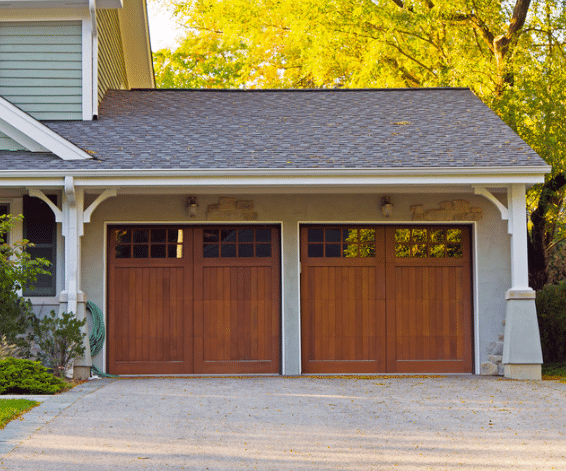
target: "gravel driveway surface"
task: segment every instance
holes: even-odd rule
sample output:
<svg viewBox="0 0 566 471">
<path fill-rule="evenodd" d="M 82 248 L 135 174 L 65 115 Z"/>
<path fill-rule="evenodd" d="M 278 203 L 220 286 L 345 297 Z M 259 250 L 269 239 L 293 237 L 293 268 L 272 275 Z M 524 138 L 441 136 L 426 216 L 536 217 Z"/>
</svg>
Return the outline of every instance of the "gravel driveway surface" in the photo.
<svg viewBox="0 0 566 471">
<path fill-rule="evenodd" d="M 541 469 L 566 469 L 566 384 L 554 381 L 534 382 L 475 376 L 450 376 L 446 377 L 247 377 L 150 378 L 93 380 L 65 394 L 49 398 L 40 406 L 0 431 L 0 469 L 21 470 L 99 470 L 154 469 L 236 470 L 240 469 L 283 470 L 354 469 L 358 470 Z"/>
</svg>

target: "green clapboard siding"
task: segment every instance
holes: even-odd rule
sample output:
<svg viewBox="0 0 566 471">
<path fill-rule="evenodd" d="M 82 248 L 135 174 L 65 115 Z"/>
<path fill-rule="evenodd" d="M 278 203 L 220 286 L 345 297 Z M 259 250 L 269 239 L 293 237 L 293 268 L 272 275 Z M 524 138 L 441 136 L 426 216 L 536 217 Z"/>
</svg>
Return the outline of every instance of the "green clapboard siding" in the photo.
<svg viewBox="0 0 566 471">
<path fill-rule="evenodd" d="M 24 147 L 19 144 L 8 137 L 4 134 L 0 132 L 0 151 L 6 151 L 26 150 Z"/>
<path fill-rule="evenodd" d="M 45 22 L 0 22 L 0 95 L 37 119 L 62 120 L 82 119 L 82 34 L 80 21 Z M 0 136 L 0 149 L 8 146 L 6 139 Z"/>
<path fill-rule="evenodd" d="M 128 87 L 123 51 L 119 26 L 119 18 L 116 10 L 103 10 L 97 10 L 97 23 L 99 35 L 98 52 L 98 98 L 99 104 L 108 89 L 127 89 Z"/>
</svg>

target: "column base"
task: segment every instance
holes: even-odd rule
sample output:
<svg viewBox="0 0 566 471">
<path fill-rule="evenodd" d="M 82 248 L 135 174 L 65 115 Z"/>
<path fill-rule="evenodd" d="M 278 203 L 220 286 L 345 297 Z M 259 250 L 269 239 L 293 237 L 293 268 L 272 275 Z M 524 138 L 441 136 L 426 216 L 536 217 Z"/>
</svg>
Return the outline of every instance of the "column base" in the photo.
<svg viewBox="0 0 566 471">
<path fill-rule="evenodd" d="M 75 365 L 73 368 L 73 379 L 78 380 L 85 380 L 91 377 L 91 367 L 89 366 L 79 366 Z"/>
<path fill-rule="evenodd" d="M 524 380 L 541 380 L 541 364 L 504 364 L 504 377 L 511 379 Z"/>
</svg>

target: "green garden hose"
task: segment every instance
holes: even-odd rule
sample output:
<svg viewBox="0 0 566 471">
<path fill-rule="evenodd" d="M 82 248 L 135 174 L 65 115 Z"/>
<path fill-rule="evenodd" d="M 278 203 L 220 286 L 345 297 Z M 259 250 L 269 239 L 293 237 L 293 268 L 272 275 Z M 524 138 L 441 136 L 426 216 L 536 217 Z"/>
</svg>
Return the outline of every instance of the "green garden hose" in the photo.
<svg viewBox="0 0 566 471">
<path fill-rule="evenodd" d="M 87 301 L 86 307 L 91 313 L 93 326 L 89 338 L 91 357 L 93 357 L 101 351 L 104 345 L 105 335 L 104 318 L 101 309 L 96 304 L 91 301 Z M 108 374 L 100 371 L 94 364 L 92 367 L 92 373 L 100 377 L 117 377 L 116 375 Z"/>
</svg>

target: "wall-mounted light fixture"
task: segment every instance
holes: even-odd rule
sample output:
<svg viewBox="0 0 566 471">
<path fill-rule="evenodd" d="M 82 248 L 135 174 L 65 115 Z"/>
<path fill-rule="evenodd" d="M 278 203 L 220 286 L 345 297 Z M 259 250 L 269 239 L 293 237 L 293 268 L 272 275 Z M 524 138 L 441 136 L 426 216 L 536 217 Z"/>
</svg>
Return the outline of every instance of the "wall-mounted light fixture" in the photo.
<svg viewBox="0 0 566 471">
<path fill-rule="evenodd" d="M 381 210 L 384 216 L 387 218 L 391 216 L 393 205 L 389 196 L 383 196 L 381 199 Z"/>
<path fill-rule="evenodd" d="M 196 217 L 197 213 L 198 204 L 196 196 L 190 196 L 187 198 L 187 202 L 186 206 L 189 217 L 194 218 Z"/>
</svg>

